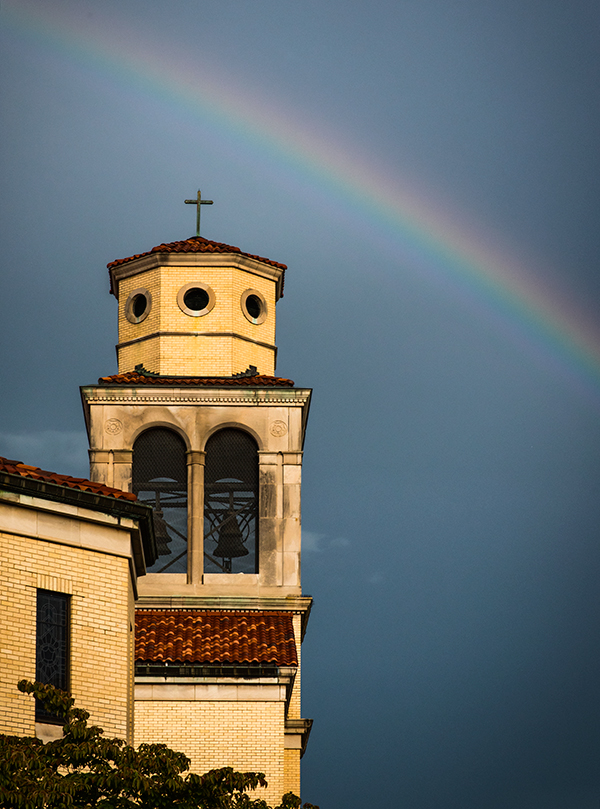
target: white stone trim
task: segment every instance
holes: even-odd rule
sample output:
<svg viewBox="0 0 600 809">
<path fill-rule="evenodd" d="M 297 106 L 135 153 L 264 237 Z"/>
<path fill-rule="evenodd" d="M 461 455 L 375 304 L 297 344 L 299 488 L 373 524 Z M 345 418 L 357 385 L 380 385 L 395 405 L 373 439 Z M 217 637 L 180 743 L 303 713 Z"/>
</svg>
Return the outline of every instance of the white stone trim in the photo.
<svg viewBox="0 0 600 809">
<path fill-rule="evenodd" d="M 11 495 L 10 502 L 5 499 L 6 493 L 0 490 L 0 507 L 2 515 L 0 522 L 0 532 L 9 535 L 22 536 L 55 543 L 73 546 L 117 556 L 133 559 L 132 535 L 137 529 L 133 521 L 127 518 L 120 518 L 71 505 L 24 495 Z"/>
<path fill-rule="evenodd" d="M 216 301 L 216 297 L 212 288 L 206 283 L 199 281 L 191 281 L 181 287 L 176 296 L 177 303 L 181 311 L 187 315 L 193 317 L 202 317 L 209 313 L 214 307 Z M 189 290 L 195 288 L 202 289 L 206 294 L 208 298 L 207 306 L 200 310 L 192 310 L 186 305 L 184 299 L 186 294 Z"/>
<path fill-rule="evenodd" d="M 311 389 L 281 388 L 254 388 L 248 387 L 232 388 L 228 387 L 218 388 L 197 388 L 161 386 L 147 390 L 145 386 L 122 386 L 82 386 L 82 394 L 87 404 L 111 404 L 162 405 L 166 403 L 173 405 L 193 405 L 201 404 L 251 406 L 273 406 L 274 404 L 290 406 L 304 406 L 310 401 Z"/>
<path fill-rule="evenodd" d="M 254 325 L 260 325 L 265 322 L 268 316 L 268 308 L 266 300 L 263 294 L 259 290 L 252 288 L 248 288 L 242 294 L 240 300 L 240 307 L 245 318 Z M 257 318 L 253 317 L 248 310 L 247 305 L 247 298 L 254 295 L 260 302 L 261 306 L 261 312 Z"/>
<path fill-rule="evenodd" d="M 127 320 L 132 324 L 138 324 L 144 321 L 148 316 L 152 307 L 152 296 L 149 290 L 145 288 L 137 288 L 130 293 L 125 304 L 124 313 Z M 133 305 L 134 299 L 139 296 L 144 297 L 146 301 L 146 307 L 144 311 L 140 316 L 136 316 L 133 311 Z"/>
<path fill-rule="evenodd" d="M 136 677 L 135 692 L 135 701 L 182 701 L 277 702 L 286 702 L 287 698 L 288 677 L 266 678 L 258 678 L 250 680 L 223 677 L 217 678 L 146 678 Z"/>
</svg>

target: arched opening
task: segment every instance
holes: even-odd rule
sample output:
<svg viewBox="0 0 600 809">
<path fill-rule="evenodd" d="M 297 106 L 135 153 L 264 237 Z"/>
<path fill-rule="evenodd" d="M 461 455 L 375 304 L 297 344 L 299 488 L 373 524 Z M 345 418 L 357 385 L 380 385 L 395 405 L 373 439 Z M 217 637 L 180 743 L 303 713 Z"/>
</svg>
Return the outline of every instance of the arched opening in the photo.
<svg viewBox="0 0 600 809">
<path fill-rule="evenodd" d="M 187 509 L 188 505 L 187 486 L 186 445 L 179 435 L 167 428 L 157 427 L 148 429 L 137 438 L 133 447 L 132 489 L 140 501 L 152 506 L 154 513 L 154 525 L 158 554 L 156 562 L 148 569 L 148 573 L 187 573 Z"/>
<path fill-rule="evenodd" d="M 204 573 L 258 573 L 258 448 L 254 439 L 247 433 L 233 428 L 225 428 L 211 436 L 206 445 L 204 504 Z"/>
</svg>

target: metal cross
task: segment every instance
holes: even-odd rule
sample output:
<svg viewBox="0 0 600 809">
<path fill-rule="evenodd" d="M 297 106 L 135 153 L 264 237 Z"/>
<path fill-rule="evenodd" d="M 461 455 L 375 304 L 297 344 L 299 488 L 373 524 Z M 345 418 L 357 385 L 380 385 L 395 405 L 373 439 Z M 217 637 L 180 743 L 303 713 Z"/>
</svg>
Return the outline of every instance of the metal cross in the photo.
<svg viewBox="0 0 600 809">
<path fill-rule="evenodd" d="M 197 231 L 196 236 L 200 236 L 200 213 L 202 204 L 207 204 L 212 205 L 214 201 L 210 200 L 203 200 L 201 197 L 201 193 L 198 189 L 197 195 L 197 199 L 186 199 L 184 204 L 195 204 L 197 207 L 197 214 L 196 218 L 197 224 Z"/>
</svg>

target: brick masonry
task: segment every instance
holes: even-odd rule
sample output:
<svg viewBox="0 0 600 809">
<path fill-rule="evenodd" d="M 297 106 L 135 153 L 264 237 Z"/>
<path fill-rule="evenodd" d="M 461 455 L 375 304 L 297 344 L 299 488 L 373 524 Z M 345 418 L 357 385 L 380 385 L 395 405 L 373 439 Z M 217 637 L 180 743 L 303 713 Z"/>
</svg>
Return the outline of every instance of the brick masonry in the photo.
<svg viewBox="0 0 600 809">
<path fill-rule="evenodd" d="M 134 600 L 127 559 L 85 549 L 10 533 L 0 533 L 0 601 L 2 608 L 0 675 L 0 732 L 21 735 L 34 735 L 35 725 L 33 699 L 17 691 L 16 684 L 21 678 L 35 680 L 36 636 L 36 592 L 38 588 L 71 594 L 70 686 L 77 705 L 90 711 L 90 721 L 102 727 L 108 735 L 132 740 L 132 706 L 133 680 L 132 657 Z"/>
<path fill-rule="evenodd" d="M 157 335 L 141 342 L 120 346 L 118 352 L 120 373 L 133 371 L 140 362 L 147 369 L 163 375 L 200 375 L 229 376 L 255 364 L 260 374 L 273 375 L 275 368 L 275 320 L 276 286 L 274 281 L 234 267 L 169 266 L 154 268 L 123 279 L 119 285 L 119 344 L 151 335 Z M 208 285 L 215 292 L 215 305 L 206 315 L 194 317 L 182 312 L 177 303 L 177 293 L 184 285 L 195 281 Z M 152 297 L 151 311 L 141 323 L 130 323 L 125 316 L 126 301 L 133 291 L 141 288 L 148 290 Z M 258 290 L 267 304 L 267 316 L 263 323 L 255 324 L 246 319 L 241 306 L 241 295 L 248 289 Z"/>
<path fill-rule="evenodd" d="M 284 760 L 284 702 L 278 702 L 138 701 L 136 705 L 135 726 L 135 744 L 159 740 L 174 749 L 183 751 L 191 760 L 191 771 L 202 773 L 217 767 L 230 766 L 239 771 L 262 771 L 267 775 L 268 787 L 256 794 L 274 805 L 279 803 L 282 795 L 289 789 L 298 789 L 295 784 L 287 787 Z"/>
</svg>

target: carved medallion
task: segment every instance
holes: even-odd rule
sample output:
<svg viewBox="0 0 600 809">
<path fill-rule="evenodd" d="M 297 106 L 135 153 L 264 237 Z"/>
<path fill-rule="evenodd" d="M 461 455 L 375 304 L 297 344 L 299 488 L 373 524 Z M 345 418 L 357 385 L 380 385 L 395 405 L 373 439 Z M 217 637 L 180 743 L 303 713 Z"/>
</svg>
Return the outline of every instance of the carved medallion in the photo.
<svg viewBox="0 0 600 809">
<path fill-rule="evenodd" d="M 286 423 L 280 420 L 277 420 L 272 423 L 270 430 L 271 434 L 276 437 L 282 437 L 287 433 L 288 429 Z"/>
<path fill-rule="evenodd" d="M 122 422 L 116 418 L 111 418 L 106 421 L 104 426 L 105 432 L 111 435 L 116 435 L 122 432 L 123 426 Z"/>
</svg>

